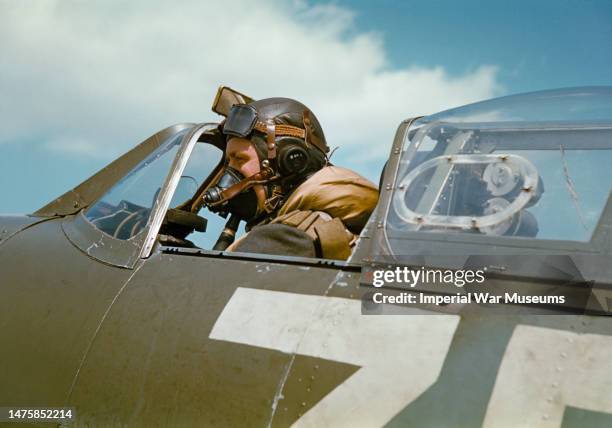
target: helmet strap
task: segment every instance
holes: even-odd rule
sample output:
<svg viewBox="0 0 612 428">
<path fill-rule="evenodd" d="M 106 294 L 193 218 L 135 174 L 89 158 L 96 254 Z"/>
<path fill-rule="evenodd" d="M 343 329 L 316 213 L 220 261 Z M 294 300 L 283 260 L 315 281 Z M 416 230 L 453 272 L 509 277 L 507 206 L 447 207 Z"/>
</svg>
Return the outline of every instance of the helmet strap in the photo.
<svg viewBox="0 0 612 428">
<path fill-rule="evenodd" d="M 272 164 L 275 172 L 278 173 L 276 146 L 276 125 L 273 120 L 269 120 L 265 123 L 266 127 L 266 136 L 267 158 L 261 163 L 269 169 Z M 264 202 L 264 209 L 267 214 L 271 213 L 279 207 L 283 199 L 283 194 L 281 186 L 272 182 L 267 187 L 266 192 L 269 196 Z"/>
<path fill-rule="evenodd" d="M 267 146 L 267 160 L 274 160 L 276 157 L 276 124 L 271 120 L 266 122 Z"/>
<path fill-rule="evenodd" d="M 281 186 L 275 183 L 270 183 L 270 197 L 264 201 L 264 209 L 268 214 L 273 212 L 277 210 L 283 202 L 284 198 L 284 194 Z"/>
</svg>

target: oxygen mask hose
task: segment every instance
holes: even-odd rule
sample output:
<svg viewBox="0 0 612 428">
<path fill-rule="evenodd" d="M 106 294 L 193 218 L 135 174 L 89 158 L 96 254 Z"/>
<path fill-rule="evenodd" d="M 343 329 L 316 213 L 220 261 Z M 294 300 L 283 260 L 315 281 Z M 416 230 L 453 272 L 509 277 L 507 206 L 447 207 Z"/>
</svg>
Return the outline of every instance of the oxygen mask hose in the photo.
<svg viewBox="0 0 612 428">
<path fill-rule="evenodd" d="M 236 214 L 232 214 L 229 219 L 226 223 L 225 226 L 213 248 L 214 251 L 224 251 L 234 242 L 237 230 L 239 226 L 241 219 Z"/>
</svg>

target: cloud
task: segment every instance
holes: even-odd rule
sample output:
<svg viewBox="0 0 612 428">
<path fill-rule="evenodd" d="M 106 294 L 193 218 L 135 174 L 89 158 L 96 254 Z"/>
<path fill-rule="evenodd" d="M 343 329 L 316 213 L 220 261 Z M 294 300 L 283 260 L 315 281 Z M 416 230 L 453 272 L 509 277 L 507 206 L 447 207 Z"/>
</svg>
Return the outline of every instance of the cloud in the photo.
<svg viewBox="0 0 612 428">
<path fill-rule="evenodd" d="M 385 158 L 395 130 L 401 120 L 491 97 L 500 93 L 496 66 L 484 65 L 461 76 L 451 76 L 442 67 L 397 69 L 391 66 L 380 34 L 358 31 L 351 11 L 334 5 L 310 5 L 304 2 L 234 0 L 214 3 L 191 0 L 179 2 L 132 1 L 22 0 L 15 2 L 0 0 L 0 94 L 0 117 L 4 126 L 0 142 L 37 141 L 43 149 L 62 151 L 77 156 L 102 156 L 111 159 L 158 130 L 173 123 L 218 120 L 209 108 L 216 88 L 223 83 L 256 97 L 285 96 L 297 98 L 314 110 L 323 125 L 331 146 L 342 146 L 343 159 Z M 406 40 L 406 52 L 417 41 Z"/>
<path fill-rule="evenodd" d="M 102 142 L 96 143 L 94 139 L 76 139 L 67 137 L 69 138 L 57 138 L 46 141 L 41 144 L 43 148 L 55 151 L 70 153 L 77 156 L 83 155 L 103 158 L 107 156 L 103 150 L 103 146 Z"/>
</svg>

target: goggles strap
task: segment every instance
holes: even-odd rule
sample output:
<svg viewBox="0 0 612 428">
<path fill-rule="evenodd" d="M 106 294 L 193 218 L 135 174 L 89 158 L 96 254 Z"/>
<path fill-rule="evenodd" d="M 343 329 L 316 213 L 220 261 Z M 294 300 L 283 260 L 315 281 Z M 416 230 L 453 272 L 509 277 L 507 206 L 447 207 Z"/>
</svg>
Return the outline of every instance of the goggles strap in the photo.
<svg viewBox="0 0 612 428">
<path fill-rule="evenodd" d="M 275 124 L 275 136 L 289 136 L 298 138 L 305 139 L 306 133 L 303 129 L 289 125 L 281 124 Z M 254 129 L 259 131 L 267 135 L 267 126 L 263 122 L 257 121 L 254 127 Z"/>
<path fill-rule="evenodd" d="M 275 143 L 276 133 L 276 124 L 272 121 L 266 122 L 267 146 L 267 159 L 272 160 L 276 158 L 276 147 Z"/>
</svg>

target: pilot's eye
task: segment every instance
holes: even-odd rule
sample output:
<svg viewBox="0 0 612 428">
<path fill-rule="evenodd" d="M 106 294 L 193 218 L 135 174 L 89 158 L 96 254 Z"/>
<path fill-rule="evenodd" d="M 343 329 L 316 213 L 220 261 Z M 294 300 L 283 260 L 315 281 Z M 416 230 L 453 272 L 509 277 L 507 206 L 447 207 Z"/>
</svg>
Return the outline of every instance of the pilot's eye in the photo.
<svg viewBox="0 0 612 428">
<path fill-rule="evenodd" d="M 241 163 L 241 164 L 249 160 L 249 157 L 242 153 L 233 153 L 229 155 L 229 160 L 232 161 L 239 163 Z"/>
</svg>

